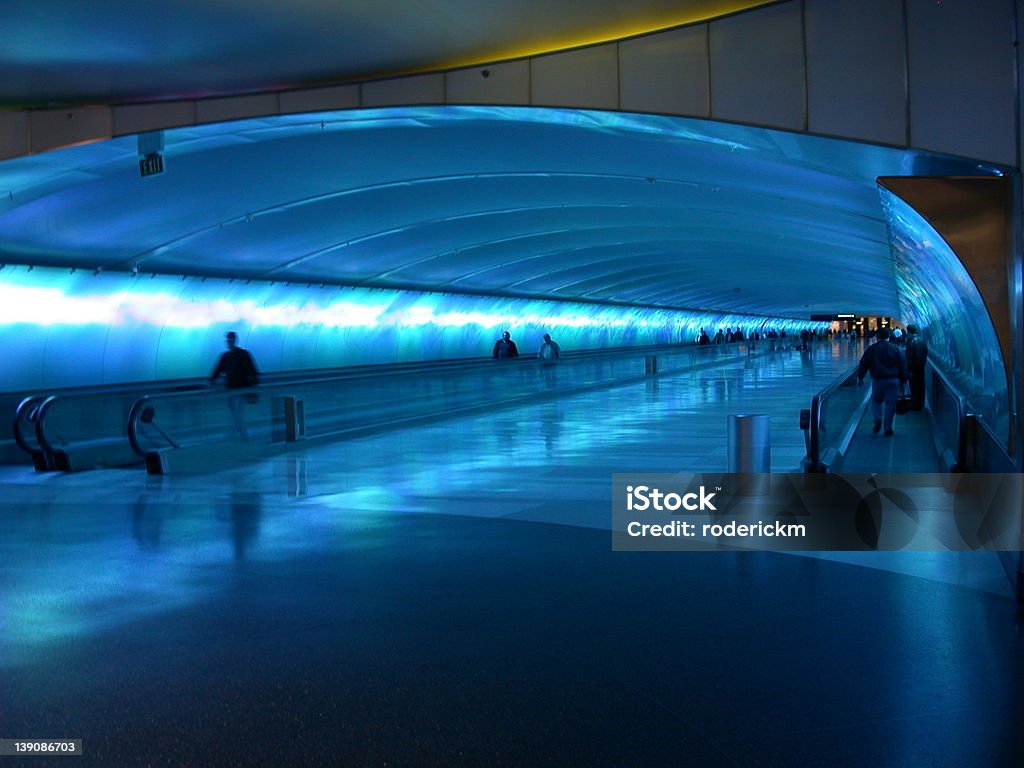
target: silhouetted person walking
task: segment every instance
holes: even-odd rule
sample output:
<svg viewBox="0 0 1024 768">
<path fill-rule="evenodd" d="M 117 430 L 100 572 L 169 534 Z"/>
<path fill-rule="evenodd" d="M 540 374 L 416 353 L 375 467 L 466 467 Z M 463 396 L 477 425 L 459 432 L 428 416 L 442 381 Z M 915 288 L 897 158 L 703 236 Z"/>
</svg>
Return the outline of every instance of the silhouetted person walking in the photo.
<svg viewBox="0 0 1024 768">
<path fill-rule="evenodd" d="M 496 341 L 493 350 L 493 357 L 497 360 L 518 358 L 519 354 L 517 346 L 515 342 L 511 340 L 510 332 L 506 331 L 500 339 Z"/>
<path fill-rule="evenodd" d="M 872 379 L 871 401 L 874 421 L 873 432 L 877 434 L 883 426 L 883 403 L 885 436 L 892 436 L 895 405 L 902 384 L 907 378 L 907 368 L 903 352 L 889 341 L 890 332 L 886 327 L 877 331 L 878 340 L 867 349 L 860 360 L 857 379 L 861 382 L 869 371 Z"/>
<path fill-rule="evenodd" d="M 544 364 L 550 364 L 560 359 L 560 345 L 552 340 L 550 334 L 545 334 L 543 338 L 543 342 L 540 347 L 538 353 L 538 359 Z"/>
<path fill-rule="evenodd" d="M 544 334 L 543 341 L 538 350 L 537 356 L 540 363 L 543 376 L 546 385 L 549 389 L 553 389 L 557 386 L 556 373 L 556 368 L 561 356 L 561 352 L 559 344 L 551 339 L 550 334 Z"/>
<path fill-rule="evenodd" d="M 210 384 L 214 383 L 221 374 L 225 375 L 227 389 L 236 389 L 258 385 L 258 372 L 251 354 L 246 350 L 237 345 L 237 334 L 232 331 L 227 333 L 225 338 L 228 350 L 222 354 L 210 378 Z"/>
<path fill-rule="evenodd" d="M 246 350 L 237 346 L 237 334 L 231 330 L 225 337 L 228 350 L 222 354 L 210 378 L 211 386 L 224 373 L 226 389 L 233 390 L 257 386 L 259 377 L 252 355 Z M 246 399 L 246 395 L 233 395 L 228 397 L 228 405 L 232 418 L 236 435 L 244 441 L 248 438 L 242 411 Z"/>
<path fill-rule="evenodd" d="M 924 407 L 925 399 L 925 372 L 928 354 L 928 348 L 927 343 L 919 333 L 916 324 L 909 324 L 907 328 L 906 351 L 906 360 L 909 373 L 909 379 L 911 399 L 911 408 L 918 411 Z"/>
</svg>

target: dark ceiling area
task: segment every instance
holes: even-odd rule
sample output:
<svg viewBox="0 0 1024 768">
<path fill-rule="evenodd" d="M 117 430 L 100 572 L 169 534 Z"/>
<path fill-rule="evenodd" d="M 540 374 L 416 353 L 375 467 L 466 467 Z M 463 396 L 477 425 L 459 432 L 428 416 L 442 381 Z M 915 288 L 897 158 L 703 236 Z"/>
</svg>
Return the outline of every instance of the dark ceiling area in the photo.
<svg viewBox="0 0 1024 768">
<path fill-rule="evenodd" d="M 469 65 L 558 50 L 689 23 L 764 4 L 765 0 L 572 0 L 491 0 L 482 3 L 465 0 L 349 0 L 340 3 L 321 0 L 222 0 L 213 3 L 196 0 L 102 0 L 86 3 L 75 0 L 53 0 L 43 3 L 0 3 L 0 107 L 22 107 L 77 103 L 107 103 L 189 98 L 369 79 L 395 74 Z"/>
</svg>

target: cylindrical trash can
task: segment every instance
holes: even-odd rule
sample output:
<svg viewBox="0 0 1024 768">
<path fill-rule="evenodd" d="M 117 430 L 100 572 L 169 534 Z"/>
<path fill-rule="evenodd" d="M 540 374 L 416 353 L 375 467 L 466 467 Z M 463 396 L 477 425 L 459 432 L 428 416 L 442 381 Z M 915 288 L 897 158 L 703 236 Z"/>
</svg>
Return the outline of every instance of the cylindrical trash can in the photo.
<svg viewBox="0 0 1024 768">
<path fill-rule="evenodd" d="M 771 441 L 770 416 L 762 415 L 736 414 L 728 416 L 728 438 L 727 467 L 728 473 L 752 476 L 741 480 L 737 492 L 741 495 L 762 495 L 770 493 Z"/>
<path fill-rule="evenodd" d="M 728 473 L 770 473 L 771 463 L 771 440 L 770 415 L 759 415 L 736 414 L 728 416 Z"/>
</svg>

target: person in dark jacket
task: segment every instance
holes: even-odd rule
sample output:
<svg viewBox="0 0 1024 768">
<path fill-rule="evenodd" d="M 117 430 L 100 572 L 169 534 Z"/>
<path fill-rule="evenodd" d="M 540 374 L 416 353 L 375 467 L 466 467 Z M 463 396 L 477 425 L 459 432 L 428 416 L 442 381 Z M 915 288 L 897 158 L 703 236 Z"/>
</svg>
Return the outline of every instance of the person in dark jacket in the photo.
<svg viewBox="0 0 1024 768">
<path fill-rule="evenodd" d="M 493 358 L 497 360 L 518 358 L 519 354 L 517 346 L 515 342 L 511 340 L 510 332 L 505 331 L 500 339 L 496 341 L 493 350 Z"/>
<path fill-rule="evenodd" d="M 911 398 L 911 408 L 918 411 L 924 407 L 925 397 L 925 371 L 928 354 L 928 348 L 927 343 L 919 333 L 917 325 L 911 324 L 907 326 L 906 353 L 906 360 L 909 373 L 909 383 Z"/>
<path fill-rule="evenodd" d="M 889 341 L 890 329 L 882 328 L 877 333 L 878 340 L 867 349 L 860 360 L 858 371 L 859 383 L 870 372 L 872 380 L 872 392 L 871 397 L 874 422 L 873 433 L 879 432 L 883 426 L 883 403 L 885 436 L 892 436 L 896 401 L 903 383 L 907 380 L 907 367 L 903 352 Z"/>
<path fill-rule="evenodd" d="M 225 335 L 228 351 L 222 354 L 210 378 L 210 383 L 213 384 L 221 374 L 225 375 L 227 389 L 238 389 L 257 385 L 259 376 L 252 355 L 246 350 L 237 346 L 237 334 L 232 331 Z"/>
<path fill-rule="evenodd" d="M 230 390 L 244 389 L 258 385 L 259 375 L 252 356 L 247 350 L 237 346 L 237 334 L 232 331 L 225 335 L 228 351 L 222 354 L 210 378 L 211 386 L 223 373 L 226 387 Z M 248 436 L 243 411 L 247 396 L 240 394 L 229 396 L 227 402 L 233 424 L 234 435 L 242 440 L 248 440 Z M 255 393 L 252 397 L 258 397 Z"/>
</svg>

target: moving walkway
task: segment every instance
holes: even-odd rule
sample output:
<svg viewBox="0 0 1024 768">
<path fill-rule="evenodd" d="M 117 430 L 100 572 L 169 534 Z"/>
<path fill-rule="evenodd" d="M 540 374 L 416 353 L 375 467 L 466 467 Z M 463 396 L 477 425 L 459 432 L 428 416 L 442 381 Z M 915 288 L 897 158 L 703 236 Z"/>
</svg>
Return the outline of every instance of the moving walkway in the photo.
<svg viewBox="0 0 1024 768">
<path fill-rule="evenodd" d="M 208 386 L 205 379 L 87 389 L 22 397 L 14 417 L 13 441 L 39 470 L 77 471 L 91 468 L 129 466 L 149 460 L 151 470 L 160 471 L 160 461 L 171 452 L 214 446 L 227 442 L 271 446 L 302 439 L 341 438 L 428 420 L 466 414 L 624 383 L 648 377 L 710 367 L 748 355 L 770 353 L 767 343 L 757 350 L 743 344 L 638 347 L 568 353 L 557 365 L 547 366 L 527 356 L 515 361 L 495 361 L 489 358 L 392 364 L 263 375 L 260 387 L 234 391 Z"/>
</svg>

